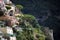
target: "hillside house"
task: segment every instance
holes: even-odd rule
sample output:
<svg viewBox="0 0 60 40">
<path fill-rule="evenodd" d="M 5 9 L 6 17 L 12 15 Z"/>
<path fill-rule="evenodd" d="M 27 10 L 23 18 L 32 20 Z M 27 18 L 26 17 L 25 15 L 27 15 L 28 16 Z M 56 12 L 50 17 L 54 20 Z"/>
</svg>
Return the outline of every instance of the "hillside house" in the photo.
<svg viewBox="0 0 60 40">
<path fill-rule="evenodd" d="M 10 2 L 10 0 L 2 0 L 5 2 L 3 3 L 9 4 Z"/>
<path fill-rule="evenodd" d="M 13 31 L 12 28 L 8 27 L 0 27 L 0 31 L 4 33 L 5 34 L 13 35 Z"/>
<path fill-rule="evenodd" d="M 9 40 L 16 40 L 16 37 L 14 36 L 9 38 L 11 39 Z"/>
<path fill-rule="evenodd" d="M 14 34 L 13 35 L 13 31 L 12 28 L 8 27 L 0 27 L 0 40 L 16 40 L 16 38 Z"/>
</svg>

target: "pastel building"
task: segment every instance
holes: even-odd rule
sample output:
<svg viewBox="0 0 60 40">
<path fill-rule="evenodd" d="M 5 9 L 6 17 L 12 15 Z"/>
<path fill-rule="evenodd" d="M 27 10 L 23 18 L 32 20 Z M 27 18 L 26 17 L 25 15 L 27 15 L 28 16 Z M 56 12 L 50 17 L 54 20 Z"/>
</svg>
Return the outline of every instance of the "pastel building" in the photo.
<svg viewBox="0 0 60 40">
<path fill-rule="evenodd" d="M 13 31 L 12 28 L 8 27 L 1 27 L 0 30 L 2 32 L 5 34 L 8 34 L 13 35 Z"/>
<path fill-rule="evenodd" d="M 16 40 L 16 37 L 13 33 L 13 29 L 9 27 L 0 27 L 0 40 Z"/>
</svg>

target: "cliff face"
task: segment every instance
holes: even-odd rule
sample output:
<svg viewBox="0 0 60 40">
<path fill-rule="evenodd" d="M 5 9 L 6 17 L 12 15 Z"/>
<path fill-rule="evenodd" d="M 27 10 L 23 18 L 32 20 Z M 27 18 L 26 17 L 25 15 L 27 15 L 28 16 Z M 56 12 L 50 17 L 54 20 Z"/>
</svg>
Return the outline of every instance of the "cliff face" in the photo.
<svg viewBox="0 0 60 40">
<path fill-rule="evenodd" d="M 59 36 L 58 35 L 60 34 L 59 29 L 60 31 L 60 24 L 59 26 L 60 22 L 59 24 L 60 20 L 60 11 L 59 13 L 60 9 L 59 10 L 60 7 L 58 7 L 59 5 L 59 1 L 57 0 L 17 0 L 19 1 L 15 0 L 14 1 L 12 0 L 14 2 L 12 3 L 18 4 L 22 4 L 24 7 L 23 11 L 22 9 L 23 13 L 29 14 L 33 14 L 32 15 L 36 16 L 37 20 L 39 21 L 40 25 L 45 26 L 47 26 L 54 30 L 54 36 L 55 40 L 60 40 Z"/>
</svg>

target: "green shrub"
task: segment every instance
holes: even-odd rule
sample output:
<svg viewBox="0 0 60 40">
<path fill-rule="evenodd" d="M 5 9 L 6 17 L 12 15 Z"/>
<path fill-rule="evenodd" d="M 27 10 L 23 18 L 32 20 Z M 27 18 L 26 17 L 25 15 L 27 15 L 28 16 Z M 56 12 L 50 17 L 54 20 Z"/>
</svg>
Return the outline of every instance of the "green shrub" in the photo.
<svg viewBox="0 0 60 40">
<path fill-rule="evenodd" d="M 10 6 L 6 6 L 7 10 L 11 9 L 11 7 Z"/>
<path fill-rule="evenodd" d="M 16 5 L 16 7 L 20 9 L 20 10 L 24 8 L 23 7 L 22 5 Z"/>
<path fill-rule="evenodd" d="M 40 28 L 41 27 L 38 23 L 36 19 L 33 15 L 26 14 L 22 14 L 25 15 L 18 18 L 21 18 L 23 22 L 21 23 L 23 24 L 19 24 L 21 25 L 19 26 L 23 28 L 23 32 L 21 32 L 18 34 L 17 35 L 17 40 L 35 40 L 36 38 L 35 39 L 36 35 L 37 35 L 38 38 L 36 39 L 38 40 L 45 40 L 45 36 L 43 32 Z M 35 38 L 34 35 L 34 33 L 35 34 Z M 36 29 L 35 27 L 36 25 Z M 27 22 L 27 20 L 28 20 L 28 21 Z M 35 26 L 34 27 L 34 25 L 35 25 Z"/>
</svg>

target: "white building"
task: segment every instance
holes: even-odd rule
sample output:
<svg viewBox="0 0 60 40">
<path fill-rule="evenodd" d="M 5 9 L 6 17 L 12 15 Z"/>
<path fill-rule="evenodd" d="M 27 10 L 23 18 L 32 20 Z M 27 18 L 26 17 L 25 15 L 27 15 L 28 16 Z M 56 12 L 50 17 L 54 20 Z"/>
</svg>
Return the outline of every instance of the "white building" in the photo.
<svg viewBox="0 0 60 40">
<path fill-rule="evenodd" d="M 10 37 L 10 40 L 16 40 L 16 39 L 15 35 L 14 37 Z"/>
<path fill-rule="evenodd" d="M 10 2 L 10 0 L 2 0 L 7 4 L 11 3 Z"/>
<path fill-rule="evenodd" d="M 14 35 L 13 34 L 13 29 L 9 27 L 6 27 L 7 33 L 8 34 Z"/>
<path fill-rule="evenodd" d="M 3 40 L 8 40 L 8 39 L 12 40 L 16 40 L 16 37 L 13 33 L 13 32 L 12 28 L 8 27 L 0 27 L 0 39 Z M 4 36 L 5 33 L 7 38 L 8 37 L 9 38 L 4 39 L 6 38 L 2 36 Z"/>
<path fill-rule="evenodd" d="M 13 35 L 13 31 L 12 28 L 8 27 L 0 27 L 0 31 L 4 33 L 4 34 L 8 34 Z"/>
</svg>

